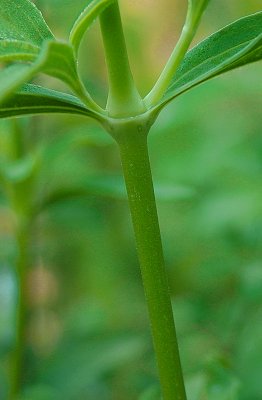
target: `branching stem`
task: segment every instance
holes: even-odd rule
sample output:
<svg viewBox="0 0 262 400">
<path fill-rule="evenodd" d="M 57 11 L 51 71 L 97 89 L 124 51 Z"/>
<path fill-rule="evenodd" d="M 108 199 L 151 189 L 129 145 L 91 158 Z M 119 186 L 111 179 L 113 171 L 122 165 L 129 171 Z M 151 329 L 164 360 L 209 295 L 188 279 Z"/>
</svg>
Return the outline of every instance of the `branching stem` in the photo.
<svg viewBox="0 0 262 400">
<path fill-rule="evenodd" d="M 112 5 L 108 6 L 106 10 L 101 14 L 100 19 L 101 30 L 105 49 L 105 56 L 108 70 L 109 86 L 109 94 L 107 108 L 109 114 L 113 117 L 121 117 L 138 115 L 145 111 L 145 107 L 136 87 L 133 78 L 130 67 L 123 30 L 118 2 L 116 0 Z"/>
<path fill-rule="evenodd" d="M 145 98 L 144 101 L 148 109 L 156 105 L 161 99 L 165 93 L 169 86 L 189 47 L 195 35 L 197 29 L 199 25 L 201 18 L 203 12 L 207 3 L 207 0 L 202 0 L 201 7 L 197 8 L 193 7 L 189 0 L 189 5 L 185 23 L 180 37 L 171 55 L 158 79 L 152 90 L 150 92 Z"/>
</svg>

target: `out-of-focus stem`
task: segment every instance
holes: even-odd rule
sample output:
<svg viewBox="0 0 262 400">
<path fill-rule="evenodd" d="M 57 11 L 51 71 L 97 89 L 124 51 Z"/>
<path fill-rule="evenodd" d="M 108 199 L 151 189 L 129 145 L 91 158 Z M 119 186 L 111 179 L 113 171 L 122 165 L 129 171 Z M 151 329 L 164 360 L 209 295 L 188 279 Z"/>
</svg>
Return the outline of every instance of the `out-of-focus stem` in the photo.
<svg viewBox="0 0 262 400">
<path fill-rule="evenodd" d="M 16 309 L 15 328 L 15 340 L 14 349 L 11 360 L 11 376 L 10 383 L 9 400 L 15 400 L 20 393 L 24 383 L 25 362 L 26 342 L 27 303 L 26 298 L 27 271 L 29 260 L 29 250 L 30 224 L 26 219 L 20 218 L 18 221 L 16 234 L 17 248 L 18 252 L 16 264 L 16 276 L 17 298 Z"/>
</svg>

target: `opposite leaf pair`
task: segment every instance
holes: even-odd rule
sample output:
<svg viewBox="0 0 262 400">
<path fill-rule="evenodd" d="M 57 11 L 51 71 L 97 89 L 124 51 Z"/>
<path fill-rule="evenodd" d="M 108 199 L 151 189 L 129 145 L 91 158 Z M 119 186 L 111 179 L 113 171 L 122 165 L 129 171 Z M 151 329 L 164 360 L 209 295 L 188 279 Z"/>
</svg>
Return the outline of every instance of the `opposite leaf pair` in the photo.
<svg viewBox="0 0 262 400">
<path fill-rule="evenodd" d="M 57 41 L 36 6 L 29 0 L 2 0 L 0 12 L 0 61 L 9 64 L 0 73 L 0 118 L 22 115 L 51 112 L 80 114 L 93 117 L 101 122 L 105 121 L 110 115 L 110 110 L 103 110 L 91 97 L 82 83 L 77 70 L 77 58 L 79 46 L 83 35 L 97 17 L 116 0 L 97 0 L 89 1 L 88 5 L 76 21 L 70 34 L 68 43 Z M 157 114 L 166 104 L 176 97 L 199 84 L 222 73 L 248 63 L 262 59 L 262 12 L 245 17 L 227 26 L 209 37 L 185 54 L 209 0 L 189 0 L 189 6 L 185 26 L 177 46 L 174 51 L 174 60 L 169 61 L 172 75 L 168 75 L 164 85 L 160 79 L 150 93 L 144 100 L 147 109 Z M 65 82 L 77 97 L 54 91 L 25 83 L 29 81 L 40 72 L 48 74 Z M 151 95 L 158 91 L 158 96 Z"/>
</svg>

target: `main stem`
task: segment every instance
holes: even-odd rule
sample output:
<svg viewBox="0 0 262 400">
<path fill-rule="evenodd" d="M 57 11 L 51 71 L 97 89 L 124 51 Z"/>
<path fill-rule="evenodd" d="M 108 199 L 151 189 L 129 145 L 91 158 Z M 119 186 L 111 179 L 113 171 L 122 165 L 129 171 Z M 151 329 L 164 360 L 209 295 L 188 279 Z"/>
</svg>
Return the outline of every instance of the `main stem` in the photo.
<svg viewBox="0 0 262 400">
<path fill-rule="evenodd" d="M 144 288 L 149 311 L 152 332 L 163 396 L 163 400 L 186 400 L 186 396 L 175 328 L 168 284 L 164 263 L 163 252 L 156 206 L 147 144 L 147 128 L 143 129 L 143 125 L 127 124 L 122 127 L 117 136 L 117 141 L 119 146 L 131 213 L 135 234 Z"/>
</svg>

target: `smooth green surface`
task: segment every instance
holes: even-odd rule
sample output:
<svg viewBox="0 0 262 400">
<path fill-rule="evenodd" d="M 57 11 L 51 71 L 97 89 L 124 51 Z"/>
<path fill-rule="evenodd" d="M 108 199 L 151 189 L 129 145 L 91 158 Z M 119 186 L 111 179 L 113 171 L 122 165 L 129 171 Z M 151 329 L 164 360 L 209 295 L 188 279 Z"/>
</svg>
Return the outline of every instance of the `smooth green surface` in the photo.
<svg viewBox="0 0 262 400">
<path fill-rule="evenodd" d="M 193 14 L 195 14 L 196 18 L 199 18 L 199 14 L 201 15 L 204 11 L 206 8 L 208 4 L 212 0 L 188 0 L 189 8 L 189 9 L 193 16 Z"/>
<path fill-rule="evenodd" d="M 89 1 L 89 3 L 76 21 L 70 33 L 69 40 L 77 54 L 83 36 L 90 26 L 103 10 L 116 0 L 92 0 L 94 1 Z"/>
<path fill-rule="evenodd" d="M 117 142 L 119 147 L 132 218 L 135 233 L 138 255 L 149 314 L 160 379 L 162 390 L 163 400 L 186 400 L 184 385 L 171 303 L 168 283 L 164 264 L 164 260 L 154 192 L 150 164 L 147 147 L 148 121 L 141 119 L 123 122 L 112 126 L 110 132 Z"/>
<path fill-rule="evenodd" d="M 262 57 L 262 12 L 257 13 L 243 18 L 231 24 L 215 33 L 188 52 L 179 69 L 175 75 L 162 101 L 163 105 L 170 101 L 175 97 L 203 82 L 225 72 L 240 66 L 260 60 Z"/>
<path fill-rule="evenodd" d="M 108 71 L 109 91 L 107 105 L 107 111 L 111 117 L 120 118 L 127 116 L 134 116 L 143 113 L 146 109 L 135 85 L 130 68 L 124 35 L 121 20 L 120 12 L 118 2 L 113 3 L 100 15 L 100 21 L 101 29 L 105 51 L 105 57 Z"/>
</svg>

